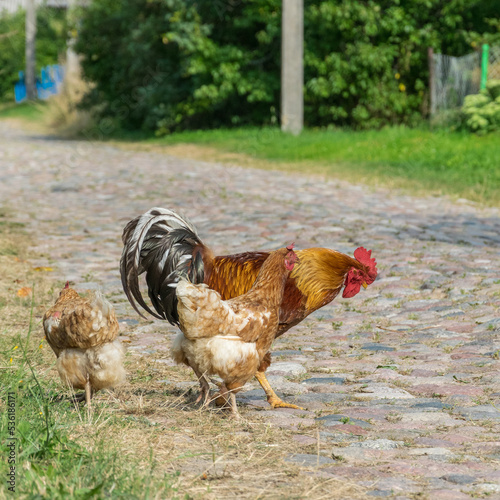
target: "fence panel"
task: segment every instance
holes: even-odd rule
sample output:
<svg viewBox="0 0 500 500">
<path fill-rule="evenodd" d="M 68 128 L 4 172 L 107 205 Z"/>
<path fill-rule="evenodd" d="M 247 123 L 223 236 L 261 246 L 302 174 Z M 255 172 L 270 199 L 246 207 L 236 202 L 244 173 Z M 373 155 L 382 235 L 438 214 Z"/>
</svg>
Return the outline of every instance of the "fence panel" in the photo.
<svg viewBox="0 0 500 500">
<path fill-rule="evenodd" d="M 481 61 L 479 51 L 465 56 L 460 57 L 456 57 L 439 54 L 434 54 L 432 63 L 434 70 L 434 76 L 433 81 L 434 89 L 430 89 L 435 100 L 432 109 L 436 112 L 438 112 L 460 107 L 464 103 L 465 96 L 479 92 L 481 77 Z"/>
</svg>

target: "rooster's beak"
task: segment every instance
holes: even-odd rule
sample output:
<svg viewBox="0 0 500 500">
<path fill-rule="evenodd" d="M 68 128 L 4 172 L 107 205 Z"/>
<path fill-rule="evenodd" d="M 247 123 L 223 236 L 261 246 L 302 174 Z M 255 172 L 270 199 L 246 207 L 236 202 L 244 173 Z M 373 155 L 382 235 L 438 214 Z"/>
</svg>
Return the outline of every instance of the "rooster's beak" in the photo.
<svg viewBox="0 0 500 500">
<path fill-rule="evenodd" d="M 368 285 L 366 284 L 368 283 L 364 282 L 363 281 L 362 286 L 366 289 Z"/>
</svg>

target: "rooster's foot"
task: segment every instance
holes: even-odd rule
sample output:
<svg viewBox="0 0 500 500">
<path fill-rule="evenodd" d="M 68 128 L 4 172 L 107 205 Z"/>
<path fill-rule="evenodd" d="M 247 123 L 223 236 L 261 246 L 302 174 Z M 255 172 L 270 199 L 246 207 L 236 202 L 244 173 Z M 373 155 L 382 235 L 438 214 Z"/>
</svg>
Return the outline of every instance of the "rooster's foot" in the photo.
<svg viewBox="0 0 500 500">
<path fill-rule="evenodd" d="M 259 370 L 255 375 L 256 379 L 264 390 L 266 394 L 268 403 L 274 408 L 287 408 L 298 409 L 303 410 L 303 408 L 293 404 L 287 403 L 281 400 L 276 394 L 269 383 L 263 371 L 259 372 Z"/>
<path fill-rule="evenodd" d="M 303 410 L 303 408 L 299 406 L 289 403 L 287 403 L 282 400 L 277 396 L 276 395 L 267 398 L 268 403 L 270 404 L 272 408 L 287 408 Z"/>
</svg>

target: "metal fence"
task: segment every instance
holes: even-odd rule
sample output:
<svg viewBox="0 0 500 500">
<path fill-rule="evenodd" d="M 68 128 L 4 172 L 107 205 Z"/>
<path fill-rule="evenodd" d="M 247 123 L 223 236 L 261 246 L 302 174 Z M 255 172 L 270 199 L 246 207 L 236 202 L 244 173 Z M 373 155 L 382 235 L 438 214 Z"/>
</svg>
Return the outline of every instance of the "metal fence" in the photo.
<svg viewBox="0 0 500 500">
<path fill-rule="evenodd" d="M 493 79 L 500 79 L 500 46 L 491 47 L 485 43 L 479 51 L 460 57 L 449 56 L 442 54 L 434 54 L 430 49 L 429 54 L 430 80 L 430 111 L 431 115 L 461 107 L 466 96 L 470 94 L 477 94 L 480 90 L 485 88 L 487 81 Z"/>
</svg>

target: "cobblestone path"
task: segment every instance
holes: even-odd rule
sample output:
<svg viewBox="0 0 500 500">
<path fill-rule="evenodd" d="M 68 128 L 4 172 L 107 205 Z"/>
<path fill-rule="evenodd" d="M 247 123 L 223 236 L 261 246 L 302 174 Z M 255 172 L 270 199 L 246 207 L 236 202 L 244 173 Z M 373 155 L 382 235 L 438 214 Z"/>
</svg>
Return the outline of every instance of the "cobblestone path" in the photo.
<svg viewBox="0 0 500 500">
<path fill-rule="evenodd" d="M 274 346 L 274 362 L 268 374 L 271 384 L 288 400 L 303 406 L 308 410 L 266 410 L 262 391 L 253 383 L 238 397 L 243 418 L 250 421 L 256 412 L 273 424 L 294 430 L 297 453 L 284 458 L 326 477 L 344 477 L 364 485 L 373 497 L 414 498 L 419 492 L 428 499 L 500 498 L 500 210 L 479 208 L 463 200 L 455 202 L 440 197 L 417 198 L 310 176 L 239 168 L 170 157 L 155 153 L 125 151 L 105 145 L 56 140 L 26 133 L 0 122 L 0 202 L 14 212 L 17 221 L 27 223 L 37 242 L 36 249 L 48 257 L 32 264 L 54 267 L 57 280 L 71 280 L 85 288 L 99 287 L 114 299 L 124 333 L 130 337 L 129 351 L 140 354 L 156 352 L 168 359 L 168 341 L 174 329 L 165 322 L 140 322 L 122 293 L 118 270 L 122 228 L 129 219 L 156 205 L 176 209 L 191 217 L 204 241 L 218 253 L 274 248 L 294 240 L 297 247 L 324 246 L 351 253 L 359 245 L 371 248 L 381 270 L 377 282 L 351 300 L 337 299 L 281 338 Z M 315 440 L 300 430 L 320 423 L 321 460 L 310 451 Z"/>
</svg>

